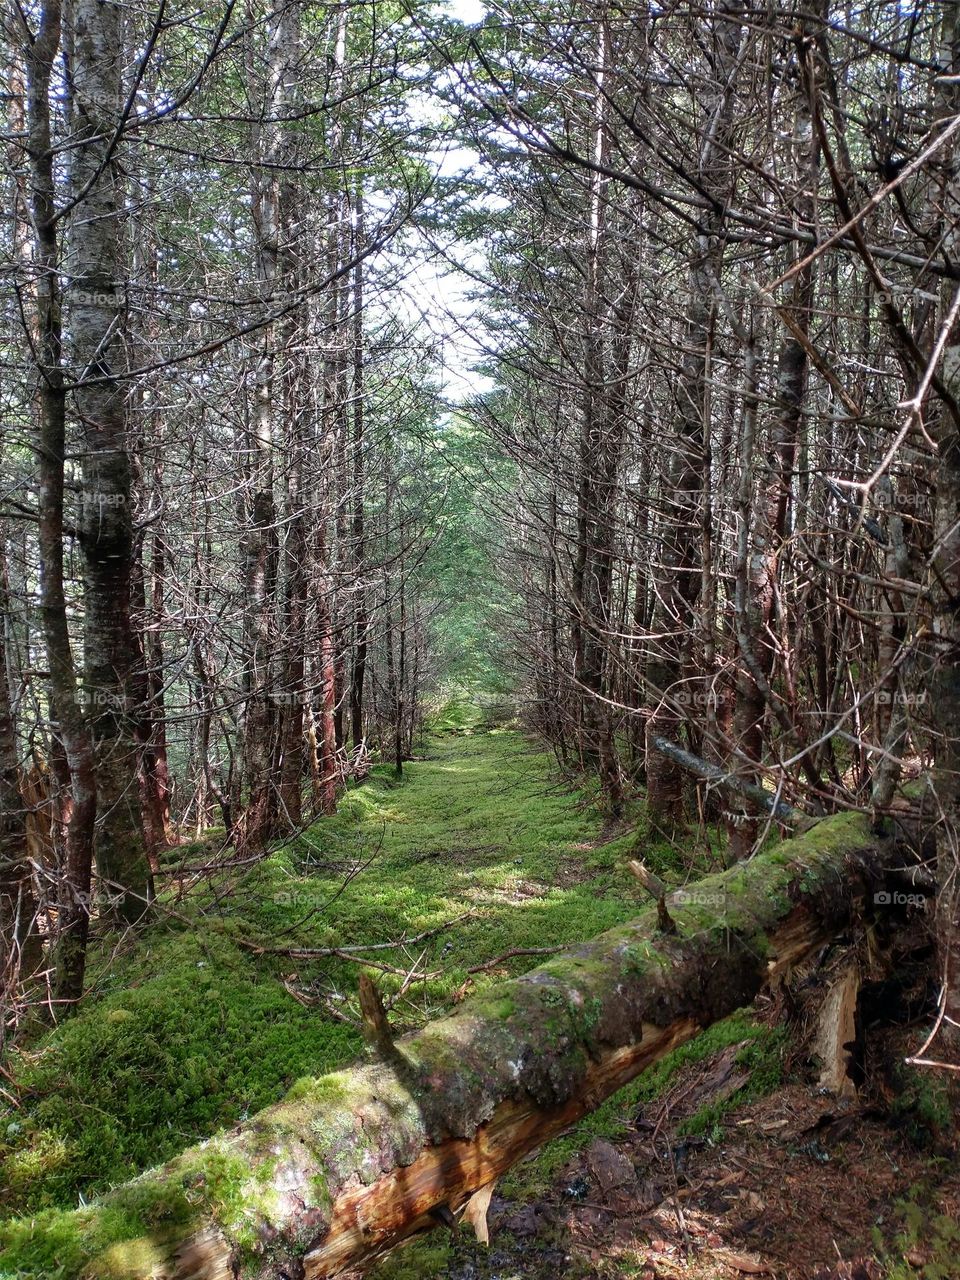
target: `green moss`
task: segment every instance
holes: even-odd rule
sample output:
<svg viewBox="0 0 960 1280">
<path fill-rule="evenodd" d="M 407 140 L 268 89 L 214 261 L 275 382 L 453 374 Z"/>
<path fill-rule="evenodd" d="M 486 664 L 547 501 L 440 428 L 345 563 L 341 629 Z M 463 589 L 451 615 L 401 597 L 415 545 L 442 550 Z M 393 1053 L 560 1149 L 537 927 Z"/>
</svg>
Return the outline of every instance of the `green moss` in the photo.
<svg viewBox="0 0 960 1280">
<path fill-rule="evenodd" d="M 535 1199 L 553 1187 L 564 1166 L 578 1152 L 583 1150 L 595 1138 L 617 1139 L 630 1129 L 638 1107 L 663 1096 L 683 1068 L 711 1057 L 731 1045 L 744 1043 L 735 1060 L 740 1068 L 750 1072 L 750 1081 L 732 1098 L 711 1108 L 705 1107 L 680 1126 L 680 1132 L 707 1133 L 730 1108 L 774 1090 L 781 1081 L 787 1038 L 785 1031 L 758 1023 L 749 1009 L 744 1009 L 713 1025 L 642 1073 L 638 1078 L 610 1098 L 571 1131 L 547 1144 L 533 1159 L 508 1172 L 501 1186 L 505 1195 L 523 1200 Z"/>
<path fill-rule="evenodd" d="M 322 1077 L 304 1077 L 296 1081 L 286 1095 L 289 1101 L 303 1101 L 315 1104 L 339 1105 L 346 1101 L 349 1095 L 349 1090 L 345 1076 L 327 1075 Z"/>
<path fill-rule="evenodd" d="M 494 1020 L 504 1020 L 516 1013 L 516 1002 L 511 996 L 501 994 L 498 990 L 496 994 L 476 997 L 470 1006 L 479 1017 Z"/>
<path fill-rule="evenodd" d="M 888 1280 L 957 1280 L 957 1260 L 960 1256 L 960 1224 L 951 1212 L 952 1200 L 949 1190 L 944 1194 L 936 1184 L 913 1186 L 906 1197 L 897 1203 L 895 1219 L 892 1223 L 878 1223 L 873 1230 L 873 1243 Z M 917 1253 L 924 1259 L 918 1266 L 916 1262 Z M 914 1261 L 907 1261 L 908 1254 Z"/>
<path fill-rule="evenodd" d="M 95 1258 L 97 1277 L 128 1276 L 130 1261 L 148 1261 L 159 1266 L 164 1236 L 192 1220 L 196 1210 L 184 1188 L 168 1185 L 162 1187 L 147 1180 L 124 1188 L 106 1207 L 72 1213 L 51 1209 L 27 1219 L 0 1223 L 0 1268 L 8 1268 L 21 1280 L 54 1280 L 58 1276 L 80 1275 Z"/>
<path fill-rule="evenodd" d="M 349 1102 L 344 1077 L 321 1077 L 358 1057 L 358 1036 L 318 1005 L 304 1009 L 283 987 L 287 979 L 355 1013 L 356 967 L 336 959 L 256 955 L 240 944 L 246 939 L 310 948 L 390 941 L 431 930 L 422 964 L 435 975 L 391 1014 L 398 1033 L 435 1020 L 470 986 L 475 1016 L 497 1023 L 507 1044 L 511 1022 L 532 1016 L 563 1051 L 557 1077 L 542 1080 L 545 1096 L 579 1071 L 602 1006 L 588 987 L 603 980 L 601 962 L 589 956 L 564 956 L 544 965 L 548 989 L 502 981 L 537 965 L 537 956 L 517 956 L 490 973 L 469 975 L 469 968 L 508 950 L 578 943 L 618 926 L 624 967 L 635 974 L 670 960 L 624 923 L 638 915 L 638 897 L 622 865 L 633 844 L 632 832 L 604 842 L 598 814 L 553 785 L 550 759 L 514 734 L 474 732 L 433 741 L 428 759 L 409 764 L 401 786 L 379 771 L 345 796 L 340 810 L 242 875 L 227 873 L 177 906 L 181 919 L 148 928 L 135 948 L 109 937 L 91 956 L 92 995 L 76 1018 L 21 1049 L 6 1064 L 22 1093 L 20 1109 L 0 1113 L 0 1212 L 31 1216 L 0 1225 L 8 1266 L 29 1270 L 30 1251 L 46 1259 L 36 1274 L 54 1276 L 53 1262 L 147 1247 L 175 1220 L 208 1200 L 241 1240 L 250 1228 L 243 1205 L 268 1218 L 272 1211 L 269 1161 L 258 1169 L 215 1162 L 168 1202 L 160 1199 L 134 1204 L 113 1205 L 98 1218 L 95 1239 L 84 1215 L 48 1213 L 99 1193 L 280 1098 L 290 1086 L 292 1105 L 278 1121 L 310 1144 L 330 1140 L 329 1119 Z M 706 930 L 720 939 L 728 927 L 770 920 L 785 908 L 799 858 L 816 889 L 836 893 L 822 871 L 826 852 L 863 841 L 863 821 L 854 815 L 817 828 L 766 861 L 763 876 L 751 866 L 737 870 L 721 903 L 671 908 L 683 932 Z M 426 1122 L 401 1089 L 390 1103 L 412 1132 Z M 584 1134 L 620 1123 L 620 1100 L 585 1121 Z M 464 1099 L 484 1086 L 482 1062 L 462 1063 Z M 704 855 L 665 845 L 684 879 Z M 716 1031 L 698 1039 L 699 1053 L 712 1052 Z M 389 996 L 403 979 L 388 974 L 380 980 Z M 373 864 L 343 887 L 345 879 L 374 853 Z M 576 986 L 588 989 L 582 1003 L 569 994 Z"/>
<path fill-rule="evenodd" d="M 0 1203 L 6 1211 L 33 1212 L 88 1196 L 182 1150 L 193 1141 L 268 1105 L 303 1071 L 336 1065 L 355 1054 L 359 1039 L 345 1027 L 330 1025 L 293 1002 L 284 989 L 231 942 L 214 934 L 203 938 L 158 930 L 147 937 L 142 952 L 122 966 L 130 989 L 107 992 L 72 1020 L 11 1061 L 15 1079 L 26 1095 L 13 1132 L 0 1114 Z"/>
<path fill-rule="evenodd" d="M 427 1276 L 448 1276 L 451 1272 L 451 1264 L 454 1250 L 452 1242 L 447 1233 L 434 1232 L 427 1236 L 417 1238 L 406 1244 L 382 1261 L 371 1274 L 378 1280 L 420 1280 Z"/>
<path fill-rule="evenodd" d="M 771 1028 L 754 1022 L 744 1010 L 730 1019 L 715 1026 L 723 1029 L 720 1036 L 714 1038 L 714 1049 L 747 1039 L 734 1060 L 737 1067 L 750 1073 L 749 1079 L 741 1089 L 727 1098 L 718 1101 L 706 1103 L 678 1126 L 677 1133 L 683 1134 L 715 1136 L 719 1133 L 722 1121 L 728 1112 L 744 1103 L 773 1092 L 782 1084 L 783 1066 L 789 1034 L 782 1028 Z M 711 1028 L 697 1039 L 707 1039 Z M 739 1030 L 744 1034 L 730 1039 Z M 693 1048 L 696 1041 L 682 1048 Z M 700 1061 L 699 1056 L 686 1061 Z"/>
<path fill-rule="evenodd" d="M 424 964 L 441 976 L 417 990 L 417 1010 L 405 1003 L 392 1017 L 399 1032 L 438 1017 L 467 980 L 481 996 L 507 972 L 520 973 L 538 963 L 535 956 L 505 961 L 502 971 L 470 978 L 467 968 L 509 949 L 581 942 L 637 914 L 620 867 L 632 837 L 599 845 L 601 818 L 553 785 L 550 759 L 513 733 L 482 733 L 487 708 L 469 735 L 433 742 L 428 760 L 410 763 L 400 786 L 382 769 L 346 794 L 339 813 L 290 842 L 240 879 L 201 889 L 176 909 L 186 916 L 217 906 L 195 933 L 178 921 L 148 929 L 137 948 L 116 950 L 113 937 L 91 955 L 92 996 L 78 1016 L 10 1057 L 7 1064 L 24 1094 L 20 1111 L 0 1110 L 0 1214 L 33 1213 L 87 1199 L 279 1099 L 288 1088 L 305 1101 L 336 1100 L 336 1084 L 316 1078 L 357 1058 L 362 1042 L 348 1027 L 292 1000 L 281 981 L 294 970 L 299 985 L 316 984 L 355 1012 L 356 968 L 336 960 L 300 961 L 253 955 L 239 945 L 241 938 L 311 947 L 389 941 L 471 915 L 429 942 Z M 478 1012 L 504 1021 L 516 1012 L 515 1001 L 500 988 Z M 349 869 L 378 850 L 372 866 L 328 907 Z M 202 843 L 179 850 L 189 860 L 208 847 Z M 401 979 L 382 979 L 387 996 Z"/>
<path fill-rule="evenodd" d="M 899 1064 L 895 1070 L 895 1094 L 891 1109 L 893 1118 L 917 1146 L 930 1147 L 954 1127 L 954 1100 L 947 1082 L 930 1072 L 917 1069 L 906 1064 Z"/>
</svg>

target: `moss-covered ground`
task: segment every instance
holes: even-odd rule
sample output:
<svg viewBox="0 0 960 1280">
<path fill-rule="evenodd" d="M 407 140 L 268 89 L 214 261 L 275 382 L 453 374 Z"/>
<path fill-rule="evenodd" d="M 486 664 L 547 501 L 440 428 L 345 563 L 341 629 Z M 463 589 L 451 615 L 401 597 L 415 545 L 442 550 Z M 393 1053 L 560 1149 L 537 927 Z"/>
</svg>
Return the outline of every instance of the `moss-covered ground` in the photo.
<svg viewBox="0 0 960 1280">
<path fill-rule="evenodd" d="M 518 956 L 489 973 L 470 976 L 467 969 L 515 948 L 543 948 L 589 938 L 637 912 L 637 891 L 621 864 L 638 837 L 629 827 L 608 840 L 588 799 L 560 784 L 547 758 L 514 731 L 487 731 L 475 715 L 461 710 L 424 747 L 424 758 L 408 764 L 398 784 L 384 768 L 347 793 L 335 818 L 322 821 L 253 868 L 202 879 L 185 893 L 164 892 L 156 921 L 136 939 L 101 935 L 90 958 L 91 993 L 76 1018 L 21 1045 L 5 1063 L 10 1098 L 0 1112 L 0 1214 L 11 1215 L 76 1204 L 280 1098 L 295 1080 L 349 1062 L 363 1051 L 353 1024 L 358 967 L 336 958 L 308 959 L 252 951 L 249 946 L 314 948 L 391 942 L 439 928 L 423 945 L 370 954 L 402 970 L 419 963 L 435 977 L 411 985 L 390 1015 L 398 1031 L 422 1024 L 449 1006 L 467 984 L 473 990 L 539 963 L 538 956 Z M 676 851 L 665 845 L 645 852 L 662 874 L 676 858 Z M 387 998 L 403 981 L 399 975 L 378 976 Z M 204 862 L 204 850 L 186 850 L 187 866 Z"/>
<path fill-rule="evenodd" d="M 322 821 L 251 868 L 226 868 L 212 877 L 184 871 L 209 861 L 207 846 L 181 849 L 168 867 L 155 921 L 137 936 L 98 935 L 90 958 L 90 994 L 74 1019 L 26 1039 L 7 1058 L 0 1126 L 0 1217 L 12 1218 L 79 1204 L 276 1100 L 296 1081 L 349 1062 L 364 1052 L 355 1026 L 358 965 L 339 958 L 290 956 L 284 950 L 387 944 L 430 932 L 422 942 L 368 953 L 400 972 L 376 975 L 388 1001 L 404 986 L 390 1014 L 398 1032 L 424 1024 L 462 996 L 543 962 L 543 955 L 517 955 L 480 974 L 468 971 L 512 950 L 557 947 L 591 937 L 638 913 L 639 893 L 623 863 L 640 842 L 647 865 L 675 884 L 688 866 L 707 869 L 713 861 L 708 840 L 683 848 L 651 839 L 641 815 L 612 830 L 585 795 L 559 781 L 551 759 L 516 732 L 488 727 L 476 710 L 457 708 L 447 713 L 399 781 L 384 767 L 345 794 L 336 817 Z M 779 1080 L 780 1037 L 741 1014 L 720 1024 L 649 1073 L 510 1176 L 503 1190 L 522 1202 L 541 1193 L 570 1154 L 596 1136 L 616 1137 L 639 1101 L 655 1096 L 685 1063 L 737 1042 L 761 1089 Z M 383 1264 L 384 1277 L 412 1264 L 420 1275 L 445 1275 L 450 1262 L 449 1241 L 435 1235 Z M 405 986 L 402 975 L 417 965 L 430 977 Z M 709 1129 L 715 1116 L 692 1117 L 693 1128 Z"/>
</svg>

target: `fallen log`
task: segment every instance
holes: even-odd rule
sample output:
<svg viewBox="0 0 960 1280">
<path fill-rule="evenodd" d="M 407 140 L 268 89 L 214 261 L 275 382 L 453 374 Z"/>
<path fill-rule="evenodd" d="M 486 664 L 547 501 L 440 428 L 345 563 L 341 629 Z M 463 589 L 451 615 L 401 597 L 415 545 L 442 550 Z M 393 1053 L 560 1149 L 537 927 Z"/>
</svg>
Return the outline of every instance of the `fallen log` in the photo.
<svg viewBox="0 0 960 1280">
<path fill-rule="evenodd" d="M 760 786 L 738 777 L 710 763 L 663 737 L 656 736 L 648 740 L 655 750 L 671 759 L 695 777 L 750 800 L 779 821 L 789 824 L 801 823 L 807 818 L 805 814 L 777 798 Z"/>
<path fill-rule="evenodd" d="M 477 1222 L 489 1187 L 517 1160 L 581 1118 L 649 1065 L 705 1027 L 751 1001 L 760 989 L 850 923 L 869 899 L 887 853 L 860 814 L 832 816 L 770 852 L 669 896 L 677 934 L 659 933 L 653 910 L 466 1002 L 449 1016 L 389 1045 L 381 1061 L 298 1083 L 283 1102 L 76 1211 L 48 1213 L 0 1225 L 0 1270 L 23 1278 L 57 1275 L 64 1280 L 234 1280 L 239 1277 L 319 1279 L 365 1263 L 411 1235 L 459 1213 Z"/>
</svg>

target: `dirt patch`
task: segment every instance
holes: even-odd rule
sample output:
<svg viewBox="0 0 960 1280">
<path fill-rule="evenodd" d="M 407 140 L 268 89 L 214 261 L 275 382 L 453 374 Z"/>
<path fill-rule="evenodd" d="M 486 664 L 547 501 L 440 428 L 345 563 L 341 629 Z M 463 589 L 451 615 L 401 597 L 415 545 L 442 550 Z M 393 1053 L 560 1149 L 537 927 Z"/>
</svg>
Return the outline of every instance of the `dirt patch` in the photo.
<svg viewBox="0 0 960 1280">
<path fill-rule="evenodd" d="M 746 1275 L 769 1276 L 784 1280 L 878 1280 L 888 1272 L 876 1256 L 881 1238 L 891 1248 L 899 1223 L 898 1204 L 920 1185 L 931 1191 L 930 1210 L 956 1222 L 960 1205 L 960 1169 L 915 1146 L 880 1107 L 864 1100 L 845 1106 L 808 1085 L 789 1085 L 775 1094 L 732 1111 L 711 1137 L 679 1137 L 676 1128 L 704 1103 L 727 1096 L 744 1081 L 734 1065 L 735 1045 L 684 1073 L 667 1096 L 636 1116 L 632 1131 L 597 1157 L 595 1144 L 568 1164 L 558 1182 L 558 1191 L 535 1208 L 536 1218 L 548 1235 L 565 1241 L 567 1274 L 629 1275 L 697 1280 Z M 498 1209 L 504 1228 L 517 1235 L 517 1215 L 506 1204 Z M 921 1246 L 905 1258 L 920 1276 L 929 1259 Z M 532 1209 L 519 1211 L 528 1228 Z M 953 1275 L 960 1277 L 960 1254 Z M 621 1176 L 629 1165 L 633 1178 Z"/>
<path fill-rule="evenodd" d="M 491 1248 L 479 1248 L 468 1230 L 461 1233 L 444 1280 L 555 1280 L 560 1277 L 629 1277 L 633 1280 L 735 1280 L 749 1275 L 784 1280 L 886 1280 L 895 1259 L 898 1276 L 960 1280 L 960 1249 L 952 1273 L 942 1254 L 923 1245 L 894 1244 L 903 1226 L 902 1204 L 924 1188 L 924 1214 L 947 1224 L 960 1220 L 960 1169 L 948 1146 L 919 1148 L 904 1126 L 871 1095 L 843 1104 L 809 1084 L 790 1084 L 767 1097 L 730 1111 L 708 1136 L 682 1136 L 677 1129 L 704 1104 L 732 1097 L 744 1081 L 735 1061 L 737 1045 L 681 1072 L 668 1093 L 633 1116 L 627 1133 L 615 1141 L 595 1140 L 563 1167 L 549 1195 L 524 1205 L 494 1196 L 489 1213 Z M 903 1045 L 886 1046 L 899 1059 Z"/>
</svg>

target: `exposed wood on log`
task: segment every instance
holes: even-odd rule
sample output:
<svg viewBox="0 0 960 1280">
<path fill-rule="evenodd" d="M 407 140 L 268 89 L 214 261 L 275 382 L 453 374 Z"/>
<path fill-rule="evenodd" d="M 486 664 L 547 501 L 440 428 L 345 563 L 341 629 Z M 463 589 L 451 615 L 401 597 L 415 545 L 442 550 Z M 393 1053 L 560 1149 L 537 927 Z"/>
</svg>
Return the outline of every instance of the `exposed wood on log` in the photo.
<svg viewBox="0 0 960 1280">
<path fill-rule="evenodd" d="M 396 1042 L 390 1059 L 307 1082 L 239 1128 L 106 1195 L 101 1204 L 27 1225 L 40 1255 L 47 1239 L 52 1260 L 73 1223 L 87 1250 L 85 1260 L 68 1264 L 63 1280 L 108 1276 L 113 1280 L 231 1280 L 234 1274 L 273 1280 L 282 1275 L 321 1280 L 382 1254 L 416 1231 L 431 1228 L 443 1206 L 454 1214 L 523 1156 L 572 1124 L 646 1067 L 714 1021 L 751 1001 L 761 988 L 834 935 L 871 900 L 874 879 L 889 850 L 878 845 L 865 818 L 847 813 L 826 820 L 804 836 L 703 882 L 672 905 L 679 934 L 659 934 L 654 910 L 462 1004 L 452 1015 Z M 109 1237 L 119 1222 L 123 1239 Z"/>
<path fill-rule="evenodd" d="M 819 1015 L 815 1049 L 821 1063 L 819 1082 L 820 1087 L 843 1098 L 855 1098 L 857 1091 L 849 1072 L 852 1045 L 856 1038 L 856 1011 L 860 985 L 860 972 L 855 956 L 850 956 L 829 989 Z"/>
<path fill-rule="evenodd" d="M 478 1241 L 482 1244 L 489 1244 L 489 1230 L 487 1215 L 495 1186 L 495 1182 L 491 1181 L 472 1195 L 465 1205 L 462 1216 L 473 1228 Z"/>
<path fill-rule="evenodd" d="M 638 860 L 630 860 L 627 865 L 629 869 L 644 887 L 655 899 L 658 919 L 658 931 L 665 934 L 677 934 L 677 927 L 669 912 L 666 904 L 667 886 Z"/>
<path fill-rule="evenodd" d="M 668 891 L 667 886 L 653 873 L 648 870 L 643 863 L 635 859 L 630 859 L 627 864 L 629 870 L 653 898 L 657 901 L 664 899 Z"/>
</svg>

